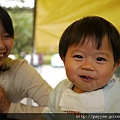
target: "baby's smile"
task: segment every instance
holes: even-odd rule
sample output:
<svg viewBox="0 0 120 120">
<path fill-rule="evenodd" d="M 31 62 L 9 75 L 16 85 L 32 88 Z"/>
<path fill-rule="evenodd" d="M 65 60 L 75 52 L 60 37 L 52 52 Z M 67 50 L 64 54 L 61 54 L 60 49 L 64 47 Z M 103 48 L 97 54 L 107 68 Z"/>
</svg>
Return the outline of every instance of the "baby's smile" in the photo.
<svg viewBox="0 0 120 120">
<path fill-rule="evenodd" d="M 93 78 L 89 76 L 82 75 L 80 76 L 83 80 L 87 80 L 88 81 L 93 80 Z"/>
</svg>

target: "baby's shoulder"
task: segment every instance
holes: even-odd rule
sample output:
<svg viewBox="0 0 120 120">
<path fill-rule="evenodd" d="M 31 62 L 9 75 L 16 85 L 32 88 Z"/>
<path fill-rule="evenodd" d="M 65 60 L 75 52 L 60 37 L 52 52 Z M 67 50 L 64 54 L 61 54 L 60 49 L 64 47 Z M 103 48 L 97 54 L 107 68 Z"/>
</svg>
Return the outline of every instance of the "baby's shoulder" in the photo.
<svg viewBox="0 0 120 120">
<path fill-rule="evenodd" d="M 63 79 L 65 80 L 60 81 L 55 88 L 55 90 L 60 91 L 64 91 L 66 89 L 71 87 L 72 85 L 72 83 L 67 79 Z"/>
</svg>

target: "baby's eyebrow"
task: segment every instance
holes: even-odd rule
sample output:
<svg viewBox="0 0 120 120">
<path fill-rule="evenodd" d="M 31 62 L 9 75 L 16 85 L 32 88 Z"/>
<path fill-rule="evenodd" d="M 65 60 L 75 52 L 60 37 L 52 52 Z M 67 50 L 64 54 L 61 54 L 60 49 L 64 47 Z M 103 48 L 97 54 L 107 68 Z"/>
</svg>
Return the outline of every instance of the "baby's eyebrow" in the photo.
<svg viewBox="0 0 120 120">
<path fill-rule="evenodd" d="M 96 54 L 104 55 L 105 56 L 109 57 L 109 54 L 105 52 L 96 52 Z"/>
</svg>

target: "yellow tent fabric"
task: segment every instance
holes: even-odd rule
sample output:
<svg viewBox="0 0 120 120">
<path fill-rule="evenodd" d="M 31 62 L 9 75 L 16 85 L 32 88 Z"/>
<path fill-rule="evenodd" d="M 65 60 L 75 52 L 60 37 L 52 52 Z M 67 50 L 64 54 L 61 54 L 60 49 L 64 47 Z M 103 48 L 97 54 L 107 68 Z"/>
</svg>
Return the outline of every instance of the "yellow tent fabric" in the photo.
<svg viewBox="0 0 120 120">
<path fill-rule="evenodd" d="M 76 20 L 89 15 L 97 15 L 105 18 L 111 22 L 120 30 L 120 1 L 118 0 L 36 0 L 36 10 L 35 29 L 35 35 L 34 40 L 35 38 L 35 44 L 36 52 L 39 53 L 53 53 L 58 51 L 58 46 L 60 37 L 66 27 Z"/>
</svg>

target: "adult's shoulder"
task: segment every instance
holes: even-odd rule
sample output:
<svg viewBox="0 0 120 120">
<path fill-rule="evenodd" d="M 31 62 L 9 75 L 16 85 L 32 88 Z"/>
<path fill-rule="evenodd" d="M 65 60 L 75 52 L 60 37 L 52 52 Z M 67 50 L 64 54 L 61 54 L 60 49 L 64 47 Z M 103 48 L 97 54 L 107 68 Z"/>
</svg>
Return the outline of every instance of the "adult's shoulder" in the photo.
<svg viewBox="0 0 120 120">
<path fill-rule="evenodd" d="M 34 67 L 32 65 L 28 64 L 28 62 L 26 60 L 22 59 L 14 59 L 16 60 L 12 60 L 12 63 L 10 67 L 10 71 L 16 72 L 15 73 L 19 71 L 19 72 L 22 71 L 20 72 L 25 72 L 28 73 L 26 72 L 31 73 L 33 72 L 34 74 L 35 70 Z"/>
<path fill-rule="evenodd" d="M 12 61 L 12 66 L 18 66 L 24 64 L 28 64 L 26 60 L 22 59 L 16 59 L 12 60 L 13 62 Z"/>
<path fill-rule="evenodd" d="M 13 67 L 17 68 L 15 67 L 26 66 L 32 66 L 30 65 L 29 65 L 27 61 L 23 59 L 16 59 L 12 60 L 12 66 L 11 64 L 12 69 Z"/>
<path fill-rule="evenodd" d="M 1 71 L 5 71 L 15 67 L 16 69 L 16 67 L 26 63 L 28 62 L 25 60 L 15 59 L 15 60 L 8 57 L 9 58 L 5 59 L 2 65 L 1 67 L 0 65 L 0 69 Z"/>
</svg>

